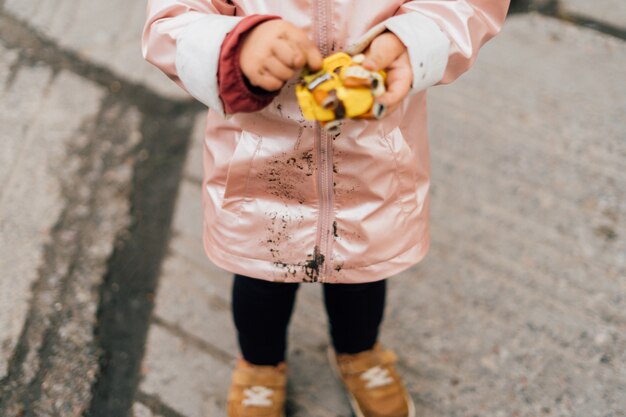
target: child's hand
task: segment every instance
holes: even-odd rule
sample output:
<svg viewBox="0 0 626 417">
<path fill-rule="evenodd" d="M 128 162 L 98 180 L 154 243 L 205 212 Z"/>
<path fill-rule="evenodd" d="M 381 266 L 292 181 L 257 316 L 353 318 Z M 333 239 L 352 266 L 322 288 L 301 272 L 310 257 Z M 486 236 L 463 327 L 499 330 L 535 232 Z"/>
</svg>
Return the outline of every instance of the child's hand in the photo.
<svg viewBox="0 0 626 417">
<path fill-rule="evenodd" d="M 367 69 L 372 71 L 383 70 L 387 71 L 387 91 L 381 96 L 377 98 L 377 102 L 385 105 L 387 109 L 386 112 L 388 114 L 395 110 L 410 91 L 413 79 L 413 74 L 408 54 L 405 46 L 399 38 L 391 32 L 384 32 L 373 40 L 365 53 L 366 58 L 362 65 Z"/>
<path fill-rule="evenodd" d="M 283 20 L 278 19 L 268 21 L 260 24 L 252 30 L 244 40 L 240 57 L 240 66 L 243 73 L 251 84 L 269 91 L 279 90 L 287 80 L 294 76 L 296 72 L 307 65 L 313 70 L 319 70 L 322 65 L 322 56 L 318 49 L 303 30 Z"/>
</svg>

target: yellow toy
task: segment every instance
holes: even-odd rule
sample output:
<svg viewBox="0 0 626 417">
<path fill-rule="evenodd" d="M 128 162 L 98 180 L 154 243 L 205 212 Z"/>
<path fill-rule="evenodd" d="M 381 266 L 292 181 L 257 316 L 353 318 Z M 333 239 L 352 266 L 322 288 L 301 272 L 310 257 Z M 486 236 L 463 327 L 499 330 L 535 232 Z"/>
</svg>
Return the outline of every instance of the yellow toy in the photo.
<svg viewBox="0 0 626 417">
<path fill-rule="evenodd" d="M 296 95 L 305 119 L 318 121 L 329 133 L 339 133 L 340 119 L 351 118 L 357 119 L 380 118 L 385 114 L 385 106 L 375 102 L 375 98 L 385 93 L 386 72 L 382 71 L 369 71 L 361 65 L 365 58 L 362 54 L 352 57 L 345 53 L 339 52 L 324 59 L 322 69 L 314 73 L 304 70 L 301 76 L 301 80 L 296 87 Z"/>
</svg>

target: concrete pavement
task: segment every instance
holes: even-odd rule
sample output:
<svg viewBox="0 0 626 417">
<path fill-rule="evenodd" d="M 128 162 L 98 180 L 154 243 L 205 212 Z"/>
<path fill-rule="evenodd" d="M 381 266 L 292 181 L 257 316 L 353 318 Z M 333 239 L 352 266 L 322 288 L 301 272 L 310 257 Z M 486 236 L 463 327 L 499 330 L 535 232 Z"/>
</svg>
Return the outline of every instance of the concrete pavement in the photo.
<svg viewBox="0 0 626 417">
<path fill-rule="evenodd" d="M 601 2 L 591 2 L 583 0 L 563 0 L 561 6 L 562 14 L 578 16 L 584 18 L 590 18 L 599 22 L 612 25 L 618 28 L 624 28 L 626 25 L 626 3 L 619 0 L 604 0 Z"/>
<path fill-rule="evenodd" d="M 0 71 L 1 101 L 0 216 L 0 416 L 83 416 L 198 417 L 223 415 L 226 390 L 237 348 L 230 312 L 230 274 L 212 265 L 202 253 L 200 213 L 201 147 L 204 113 L 186 99 L 169 80 L 142 62 L 137 48 L 144 4 L 0 0 Z M 484 48 L 475 67 L 453 85 L 434 88 L 429 93 L 433 175 L 433 246 L 422 264 L 390 279 L 389 301 L 380 338 L 400 353 L 400 367 L 422 416 L 626 416 L 626 169 L 626 82 L 626 44 L 622 39 L 547 16 L 522 14 L 510 17 L 502 34 Z M 302 285 L 290 330 L 288 416 L 347 416 L 351 414 L 341 388 L 333 377 L 323 355 L 328 336 L 319 285 Z M 560 15 L 575 15 L 626 30 L 626 17 L 619 1 L 607 1 L 592 8 L 585 2 L 565 0 L 559 4 Z"/>
<path fill-rule="evenodd" d="M 40 33 L 53 41 L 61 48 L 75 52 L 82 58 L 94 64 L 106 67 L 119 76 L 132 82 L 141 84 L 168 98 L 180 100 L 188 96 L 156 68 L 146 63 L 142 58 L 139 41 L 145 17 L 146 2 L 138 1 L 110 0 L 106 2 L 71 0 L 45 0 L 39 1 L 25 0 L 5 0 L 4 9 L 14 17 L 27 22 Z"/>
<path fill-rule="evenodd" d="M 6 383 L 3 400 L 9 401 L 30 383 L 39 379 L 42 391 L 33 405 L 35 409 L 52 409 L 57 395 L 64 394 L 68 403 L 83 402 L 89 397 L 94 375 L 97 371 L 97 356 L 75 356 L 76 350 L 94 349 L 93 333 L 98 294 L 95 290 L 104 275 L 116 233 L 130 222 L 127 196 L 132 170 L 127 158 L 140 138 L 138 129 L 139 117 L 136 109 L 113 106 L 100 113 L 100 103 L 106 94 L 102 89 L 87 80 L 66 71 L 56 73 L 44 66 L 14 67 L 15 61 L 3 59 L 0 84 L 4 86 L 0 118 L 3 128 L 0 134 L 3 142 L 0 205 L 1 221 L 0 260 L 2 275 L 0 282 L 0 375 Z M 42 349 L 50 340 L 60 335 L 54 355 L 42 355 Z M 100 127 L 114 120 L 118 127 L 103 132 Z M 65 383 L 58 377 L 69 374 L 75 377 Z M 16 55 L 3 48 L 0 52 L 9 57 Z M 67 91 L 81 91 L 68 96 Z M 39 372 L 45 364 L 46 374 Z"/>
<path fill-rule="evenodd" d="M 616 82 L 626 61 L 626 46 L 620 41 L 540 15 L 512 17 L 501 35 L 484 49 L 475 68 L 452 86 L 434 88 L 430 95 L 433 168 L 433 246 L 426 262 L 390 280 L 390 300 L 381 339 L 401 352 L 403 370 L 422 416 L 626 416 L 626 343 L 625 330 L 626 238 L 620 221 L 626 213 L 625 126 L 616 122 L 626 112 L 625 85 Z M 230 274 L 217 269 L 202 255 L 200 221 L 201 141 L 204 119 L 201 114 L 197 122 L 174 217 L 174 236 L 163 269 L 144 361 L 145 375 L 139 388 L 137 411 L 142 404 L 163 415 L 198 417 L 210 415 L 223 408 L 228 378 L 237 350 L 229 309 Z M 290 415 L 349 416 L 347 405 L 327 366 L 323 350 L 328 339 L 319 286 L 311 285 L 301 288 L 290 332 Z M 586 62 L 598 65 L 591 72 Z"/>
<path fill-rule="evenodd" d="M 0 416 L 35 415 L 76 416 L 85 414 L 93 402 L 105 369 L 110 322 L 106 301 L 116 257 L 137 232 L 153 223 L 152 217 L 137 224 L 143 200 L 140 190 L 150 190 L 150 181 L 161 180 L 160 171 L 172 178 L 162 182 L 163 199 L 176 190 L 180 162 L 189 128 L 184 114 L 197 111 L 194 105 L 181 105 L 119 76 L 113 71 L 81 58 L 77 51 L 62 48 L 35 26 L 20 20 L 0 3 L 0 139 L 3 145 L 0 155 L 0 175 L 3 185 L 0 196 Z M 157 268 L 161 252 L 156 244 L 145 250 Z M 154 218 L 165 224 L 169 219 L 165 201 L 165 214 Z M 172 135 L 156 142 L 154 133 Z M 148 313 L 149 299 L 140 304 Z M 144 270 L 150 271 L 150 261 Z"/>
</svg>

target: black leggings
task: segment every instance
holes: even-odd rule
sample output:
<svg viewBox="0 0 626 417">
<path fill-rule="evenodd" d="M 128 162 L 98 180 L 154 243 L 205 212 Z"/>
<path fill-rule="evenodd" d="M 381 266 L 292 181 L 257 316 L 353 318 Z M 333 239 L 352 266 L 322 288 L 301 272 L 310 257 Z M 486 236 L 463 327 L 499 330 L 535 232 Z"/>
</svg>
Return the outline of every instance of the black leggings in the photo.
<svg viewBox="0 0 626 417">
<path fill-rule="evenodd" d="M 287 329 L 292 312 L 299 283 L 282 283 L 253 278 L 235 274 L 232 290 L 232 312 L 242 355 L 246 361 L 259 365 L 275 365 L 284 360 L 287 349 Z M 354 284 L 323 283 L 324 304 L 329 318 L 331 340 L 336 351 L 340 353 L 355 353 L 370 349 L 377 340 L 379 328 L 383 318 L 386 290 L 386 279 L 378 281 Z"/>
</svg>

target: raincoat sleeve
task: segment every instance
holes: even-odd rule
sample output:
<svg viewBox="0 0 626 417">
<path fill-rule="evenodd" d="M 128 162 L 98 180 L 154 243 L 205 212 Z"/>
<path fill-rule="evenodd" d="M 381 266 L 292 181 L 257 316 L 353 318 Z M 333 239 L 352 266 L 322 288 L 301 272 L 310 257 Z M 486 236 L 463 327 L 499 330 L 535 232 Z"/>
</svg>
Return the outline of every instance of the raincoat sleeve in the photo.
<svg viewBox="0 0 626 417">
<path fill-rule="evenodd" d="M 226 36 L 244 17 L 233 16 L 236 8 L 225 0 L 148 0 L 147 18 L 142 37 L 142 52 L 145 59 L 160 69 L 192 96 L 219 114 L 224 115 L 224 108 L 219 95 L 218 70 L 221 46 Z"/>
<path fill-rule="evenodd" d="M 250 15 L 238 23 L 232 31 L 226 37 L 222 45 L 219 59 L 218 74 L 219 93 L 226 114 L 234 114 L 240 112 L 253 112 L 258 111 L 269 105 L 274 98 L 279 94 L 281 90 L 268 91 L 250 84 L 243 73 L 240 66 L 240 57 L 244 39 L 258 25 L 269 20 L 280 19 L 280 16 L 264 15 Z"/>
<path fill-rule="evenodd" d="M 434 85 L 450 83 L 470 68 L 477 57 L 480 48 L 500 31 L 505 19 L 510 1 L 506 0 L 417 0 L 404 2 L 393 17 L 389 18 L 372 28 L 350 47 L 352 53 L 364 50 L 374 38 L 386 30 L 393 32 L 407 47 L 413 72 L 412 94 Z"/>
</svg>

